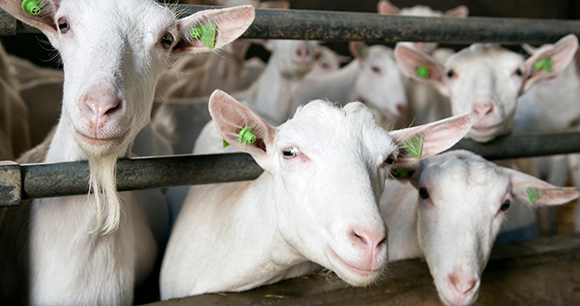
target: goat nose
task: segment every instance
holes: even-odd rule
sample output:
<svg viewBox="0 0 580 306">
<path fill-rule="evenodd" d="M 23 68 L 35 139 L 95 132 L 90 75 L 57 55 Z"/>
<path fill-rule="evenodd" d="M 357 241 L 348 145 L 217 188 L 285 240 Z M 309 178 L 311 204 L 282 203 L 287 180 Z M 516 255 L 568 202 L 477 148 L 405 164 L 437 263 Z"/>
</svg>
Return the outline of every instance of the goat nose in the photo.
<svg viewBox="0 0 580 306">
<path fill-rule="evenodd" d="M 87 99 L 85 102 L 86 106 L 90 109 L 92 114 L 97 117 L 104 117 L 105 115 L 109 115 L 119 110 L 120 110 L 121 100 L 102 100 L 98 101 Z"/>
<path fill-rule="evenodd" d="M 396 107 L 399 113 L 399 114 L 403 115 L 406 114 L 407 110 L 407 107 L 403 104 L 397 104 Z"/>
<path fill-rule="evenodd" d="M 479 279 L 462 276 L 458 276 L 457 274 L 453 273 L 448 276 L 451 283 L 456 290 L 459 294 L 463 295 L 467 294 L 477 288 L 479 284 Z"/>
<path fill-rule="evenodd" d="M 79 102 L 81 110 L 81 114 L 86 118 L 95 119 L 102 118 L 106 116 L 113 116 L 118 113 L 120 113 L 123 107 L 122 99 L 118 95 L 111 91 L 103 90 L 93 90 L 83 96 Z"/>
<path fill-rule="evenodd" d="M 473 105 L 473 112 L 478 116 L 485 116 L 489 114 L 493 111 L 493 104 L 487 103 L 481 104 L 483 103 L 477 103 Z"/>
<path fill-rule="evenodd" d="M 309 51 L 307 47 L 304 46 L 300 46 L 296 51 L 297 56 L 302 59 L 306 59 L 309 55 Z"/>
<path fill-rule="evenodd" d="M 359 229 L 353 229 L 351 233 L 351 240 L 355 246 L 359 247 L 362 249 L 367 249 L 371 251 L 376 248 L 380 248 L 386 241 L 386 233 L 383 231 L 369 231 L 365 229 Z"/>
</svg>

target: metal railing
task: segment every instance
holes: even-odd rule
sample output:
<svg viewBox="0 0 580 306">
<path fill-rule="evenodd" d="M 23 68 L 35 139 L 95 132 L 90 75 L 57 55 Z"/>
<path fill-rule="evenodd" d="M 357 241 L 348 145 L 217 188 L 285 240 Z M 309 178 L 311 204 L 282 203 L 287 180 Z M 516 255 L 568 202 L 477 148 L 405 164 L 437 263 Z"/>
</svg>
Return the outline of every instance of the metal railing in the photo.
<svg viewBox="0 0 580 306">
<path fill-rule="evenodd" d="M 349 41 L 356 40 L 374 42 L 394 43 L 400 41 L 414 41 L 468 44 L 476 42 L 496 42 L 504 44 L 539 43 L 553 42 L 566 35 L 572 33 L 580 37 L 580 22 L 576 21 L 532 19 L 477 17 L 470 17 L 466 19 L 451 18 L 380 15 L 376 13 L 362 13 L 323 11 L 256 9 L 255 21 L 241 38 L 322 40 L 327 41 Z M 35 28 L 21 25 L 17 26 L 16 20 L 4 12 L 0 17 L 0 35 L 16 35 L 17 33 L 38 32 Z M 214 7 L 179 5 L 170 5 L 183 15 Z"/>
<path fill-rule="evenodd" d="M 465 19 L 394 16 L 383 16 L 373 13 L 354 13 L 288 10 L 257 10 L 255 22 L 242 37 L 247 38 L 302 39 L 333 41 L 359 40 L 388 42 L 407 41 L 434 41 L 450 43 L 492 42 L 509 43 L 541 43 L 554 41 L 570 33 L 580 36 L 580 22 L 526 19 L 472 18 Z M 237 153 L 232 154 L 195 156 L 191 155 L 121 159 L 117 164 L 117 178 L 119 191 L 186 185 L 215 183 L 248 180 L 258 177 L 263 171 L 248 154 Z M 87 194 L 89 169 L 87 162 L 71 162 L 55 164 L 19 164 L 12 162 L 0 162 L 0 207 L 18 205 L 22 199 Z M 564 133 L 562 134 L 508 135 L 486 144 L 477 143 L 470 140 L 461 140 L 453 149 L 464 149 L 472 151 L 488 159 L 506 159 L 580 152 L 580 133 Z M 33 32 L 32 28 L 17 23 L 15 19 L 0 10 L 0 35 L 13 35 L 24 32 Z M 183 13 L 192 13 L 209 7 L 179 5 L 178 9 Z"/>
<path fill-rule="evenodd" d="M 234 153 L 232 154 L 197 155 L 185 155 L 120 159 L 117 165 L 117 186 L 119 191 L 136 190 L 173 186 L 218 183 L 249 180 L 257 178 L 263 171 L 247 153 Z M 24 199 L 86 194 L 88 190 L 89 167 L 87 161 L 50 164 L 19 164 L 12 162 L 0 162 L 0 207 L 18 205 Z M 580 152 L 580 132 L 558 134 L 512 135 L 503 136 L 489 143 L 485 144 L 463 139 L 450 150 L 459 149 L 469 150 L 491 160 L 519 158 Z"/>
</svg>

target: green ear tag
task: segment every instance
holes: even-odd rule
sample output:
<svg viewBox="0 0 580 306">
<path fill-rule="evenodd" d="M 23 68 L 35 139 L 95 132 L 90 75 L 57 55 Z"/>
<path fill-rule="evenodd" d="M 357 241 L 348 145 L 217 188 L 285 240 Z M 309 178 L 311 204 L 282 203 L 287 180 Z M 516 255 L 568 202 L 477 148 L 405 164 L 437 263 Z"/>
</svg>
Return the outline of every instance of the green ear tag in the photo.
<svg viewBox="0 0 580 306">
<path fill-rule="evenodd" d="M 422 151 L 423 141 L 423 136 L 421 135 L 422 136 L 417 136 L 404 141 L 402 145 L 401 144 L 401 149 L 402 149 L 409 153 L 411 157 L 418 159 L 420 159 Z"/>
<path fill-rule="evenodd" d="M 543 192 L 536 188 L 530 187 L 526 189 L 529 201 L 533 204 L 542 196 Z"/>
<path fill-rule="evenodd" d="M 222 139 L 223 143 L 222 146 L 223 144 L 223 148 L 225 148 L 229 146 L 230 144 L 226 141 L 224 140 L 226 139 Z"/>
<path fill-rule="evenodd" d="M 430 74 L 430 69 L 426 66 L 419 66 L 416 70 L 416 75 L 421 78 L 428 78 Z"/>
<path fill-rule="evenodd" d="M 404 178 L 408 176 L 408 172 L 407 169 L 403 168 L 400 168 L 395 170 L 394 169 L 393 173 L 396 177 L 397 176 L 401 178 Z"/>
<path fill-rule="evenodd" d="M 215 46 L 216 31 L 217 27 L 216 25 L 212 23 L 208 23 L 208 24 L 198 26 L 192 29 L 191 29 L 190 33 L 193 38 L 199 38 L 205 46 L 211 49 L 213 49 Z"/>
<path fill-rule="evenodd" d="M 535 63 L 534 66 L 535 69 L 538 70 L 544 69 L 546 72 L 551 73 L 553 70 L 553 63 L 551 58 L 549 57 L 547 57 Z"/>
<path fill-rule="evenodd" d="M 37 0 L 24 0 L 21 5 L 22 8 L 24 12 L 30 15 L 39 15 L 41 11 L 41 8 Z"/>
<path fill-rule="evenodd" d="M 255 142 L 256 138 L 254 130 L 251 126 L 245 126 L 239 133 L 238 141 L 242 144 L 250 144 Z"/>
<path fill-rule="evenodd" d="M 359 55 L 362 56 L 364 55 L 365 49 L 364 48 L 360 48 L 358 51 Z"/>
</svg>

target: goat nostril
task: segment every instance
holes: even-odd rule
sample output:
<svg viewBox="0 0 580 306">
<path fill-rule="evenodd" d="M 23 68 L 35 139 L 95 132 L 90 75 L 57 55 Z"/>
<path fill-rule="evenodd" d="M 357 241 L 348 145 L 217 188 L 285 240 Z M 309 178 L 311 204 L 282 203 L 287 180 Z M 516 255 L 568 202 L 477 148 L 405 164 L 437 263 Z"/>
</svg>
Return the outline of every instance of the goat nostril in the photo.
<svg viewBox="0 0 580 306">
<path fill-rule="evenodd" d="M 367 241 L 366 240 L 363 236 L 358 235 L 357 233 L 353 231 L 352 234 L 352 235 L 358 239 L 363 243 L 366 245 L 367 245 Z"/>
<path fill-rule="evenodd" d="M 473 290 L 473 289 L 477 287 L 478 281 L 479 280 L 475 279 L 466 280 L 459 277 L 454 274 L 450 274 L 452 275 L 449 275 L 449 280 L 458 293 L 462 294 L 466 294 Z"/>
<path fill-rule="evenodd" d="M 407 110 L 406 106 L 405 106 L 402 104 L 397 104 L 396 109 L 397 107 L 398 112 L 401 114 L 405 114 Z"/>
<path fill-rule="evenodd" d="M 122 108 L 122 103 L 119 101 L 117 104 L 112 107 L 108 109 L 104 112 L 104 115 L 111 115 L 115 113 L 116 112 L 120 111 Z"/>
</svg>

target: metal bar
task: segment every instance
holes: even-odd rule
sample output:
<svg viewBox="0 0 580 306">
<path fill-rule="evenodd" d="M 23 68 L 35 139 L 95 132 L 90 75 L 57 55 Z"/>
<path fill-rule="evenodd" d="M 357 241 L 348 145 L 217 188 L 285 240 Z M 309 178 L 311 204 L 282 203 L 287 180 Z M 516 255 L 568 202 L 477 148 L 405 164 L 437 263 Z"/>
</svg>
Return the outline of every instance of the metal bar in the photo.
<svg viewBox="0 0 580 306">
<path fill-rule="evenodd" d="M 462 149 L 468 150 L 480 155 L 489 160 L 495 160 L 521 158 L 576 153 L 580 153 L 580 132 L 569 132 L 571 133 L 549 134 L 512 134 L 499 137 L 488 143 L 480 143 L 469 140 L 463 140 L 456 144 L 451 150 Z"/>
<path fill-rule="evenodd" d="M 467 44 L 477 42 L 496 42 L 504 44 L 519 44 L 524 42 L 536 44 L 554 42 L 565 35 L 573 33 L 580 37 L 580 21 L 532 19 L 470 17 L 466 19 L 450 18 L 398 16 L 387 16 L 374 13 L 364 13 L 321 11 L 256 9 L 256 17 L 254 22 L 241 38 L 280 39 L 294 39 L 336 41 L 349 41 L 356 40 L 374 42 L 394 43 L 400 41 L 444 42 L 454 44 Z M 194 12 L 217 7 L 181 5 L 171 5 L 182 15 L 196 13 Z M 1 27 L 4 19 L 14 19 L 4 15 L 0 19 L 0 35 L 9 35 L 13 32 L 3 32 Z M 30 32 L 30 28 L 20 27 L 17 32 Z"/>
<path fill-rule="evenodd" d="M 249 180 L 257 178 L 263 171 L 248 154 L 242 153 L 232 154 L 200 155 L 183 155 L 164 157 L 155 157 L 120 159 L 117 165 L 118 190 L 123 191 L 185 185 L 207 184 Z M 89 174 L 87 162 L 68 162 L 56 164 L 41 164 L 19 165 L 14 163 L 0 164 L 0 206 L 14 205 L 14 196 L 9 197 L 4 194 L 4 190 L 20 182 L 16 181 L 21 175 L 14 175 L 14 166 L 18 167 L 17 174 L 21 171 L 22 183 L 22 199 L 85 194 L 88 192 L 88 178 Z M 508 135 L 486 144 L 478 143 L 468 140 L 463 140 L 451 149 L 464 149 L 472 151 L 488 159 L 504 159 L 574 153 L 580 152 L 580 132 L 572 133 L 528 135 Z M 13 175 L 9 179 L 3 174 L 8 169 Z M 10 203 L 6 198 L 13 199 Z"/>
<path fill-rule="evenodd" d="M 263 171 L 254 161 L 249 154 L 236 153 L 234 154 L 199 155 L 181 155 L 166 157 L 153 157 L 122 159 L 118 161 L 116 174 L 118 191 L 137 190 L 171 186 L 190 185 L 250 180 L 258 177 Z M 40 164 L 22 165 L 23 189 L 22 199 L 38 198 L 84 194 L 88 193 L 88 184 L 89 170 L 87 161 L 52 164 Z"/>
</svg>

